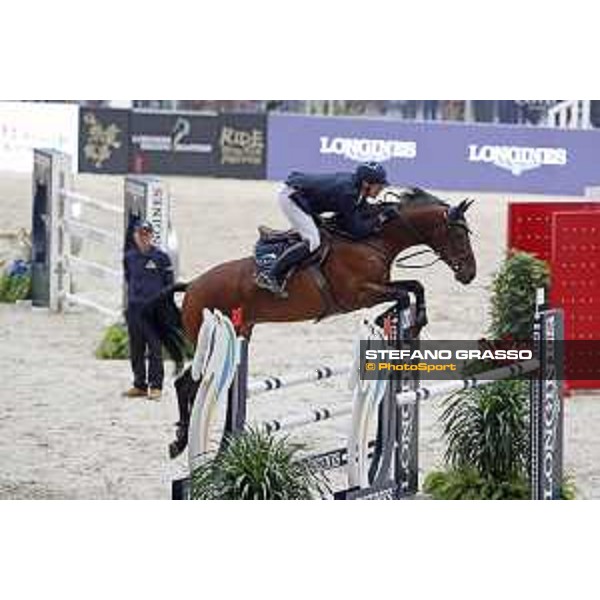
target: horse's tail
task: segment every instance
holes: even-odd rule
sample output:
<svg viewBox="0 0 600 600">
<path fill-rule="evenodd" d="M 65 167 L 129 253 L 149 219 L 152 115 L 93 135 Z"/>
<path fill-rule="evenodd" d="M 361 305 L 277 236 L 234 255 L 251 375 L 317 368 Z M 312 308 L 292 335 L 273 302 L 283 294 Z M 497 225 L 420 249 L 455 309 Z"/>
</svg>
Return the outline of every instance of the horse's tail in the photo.
<svg viewBox="0 0 600 600">
<path fill-rule="evenodd" d="M 186 292 L 189 283 L 177 282 L 161 291 L 157 296 L 145 304 L 142 314 L 143 319 L 153 330 L 175 364 L 176 374 L 182 370 L 187 352 L 188 345 L 183 328 L 180 310 L 174 300 L 174 294 L 180 292 Z"/>
</svg>

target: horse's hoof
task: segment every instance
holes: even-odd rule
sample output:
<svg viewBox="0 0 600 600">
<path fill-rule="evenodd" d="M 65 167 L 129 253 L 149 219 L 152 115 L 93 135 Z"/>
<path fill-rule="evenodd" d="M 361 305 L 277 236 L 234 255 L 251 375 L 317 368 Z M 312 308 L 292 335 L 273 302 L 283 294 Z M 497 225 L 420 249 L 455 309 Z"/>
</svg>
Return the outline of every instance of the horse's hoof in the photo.
<svg viewBox="0 0 600 600">
<path fill-rule="evenodd" d="M 186 444 L 180 441 L 176 440 L 169 444 L 169 456 L 171 460 L 177 458 L 185 450 Z"/>
<path fill-rule="evenodd" d="M 425 327 L 428 323 L 428 321 L 427 314 L 425 310 L 419 310 L 417 313 L 415 321 L 417 327 L 421 329 Z"/>
</svg>

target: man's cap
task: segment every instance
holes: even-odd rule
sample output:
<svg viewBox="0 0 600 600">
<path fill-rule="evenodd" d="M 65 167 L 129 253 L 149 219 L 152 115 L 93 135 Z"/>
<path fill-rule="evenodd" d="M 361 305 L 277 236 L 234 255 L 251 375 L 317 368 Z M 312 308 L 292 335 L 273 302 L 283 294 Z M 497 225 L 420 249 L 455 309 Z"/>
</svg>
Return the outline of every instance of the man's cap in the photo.
<svg viewBox="0 0 600 600">
<path fill-rule="evenodd" d="M 141 230 L 151 233 L 153 233 L 154 229 L 152 225 L 149 221 L 145 220 L 141 220 L 143 221 L 138 221 L 134 226 L 134 231 Z"/>
</svg>

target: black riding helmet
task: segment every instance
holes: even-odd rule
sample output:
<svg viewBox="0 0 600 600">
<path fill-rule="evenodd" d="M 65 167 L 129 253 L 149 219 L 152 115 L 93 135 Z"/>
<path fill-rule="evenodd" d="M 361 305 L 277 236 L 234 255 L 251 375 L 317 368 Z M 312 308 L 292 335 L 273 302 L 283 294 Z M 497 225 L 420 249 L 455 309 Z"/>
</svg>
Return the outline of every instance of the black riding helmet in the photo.
<svg viewBox="0 0 600 600">
<path fill-rule="evenodd" d="M 355 171 L 355 176 L 359 183 L 366 182 L 370 184 L 380 184 L 385 186 L 389 185 L 387 178 L 387 174 L 383 166 L 379 163 L 373 161 L 364 163 L 358 166 Z"/>
</svg>

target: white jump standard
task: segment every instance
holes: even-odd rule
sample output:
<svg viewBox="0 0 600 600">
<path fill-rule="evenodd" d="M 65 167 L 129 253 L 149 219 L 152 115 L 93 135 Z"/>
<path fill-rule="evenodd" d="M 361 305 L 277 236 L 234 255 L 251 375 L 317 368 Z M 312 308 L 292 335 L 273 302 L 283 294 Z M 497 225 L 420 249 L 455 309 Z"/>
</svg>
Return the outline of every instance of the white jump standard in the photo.
<svg viewBox="0 0 600 600">
<path fill-rule="evenodd" d="M 169 198 L 163 183 L 153 178 L 126 177 L 124 181 L 123 203 L 119 206 L 72 191 L 73 179 L 70 156 L 56 151 L 35 149 L 34 154 L 32 229 L 33 260 L 32 269 L 32 299 L 34 306 L 48 306 L 53 311 L 63 311 L 70 305 L 78 305 L 95 310 L 113 319 L 119 319 L 122 313 L 121 302 L 125 298 L 124 288 L 125 284 L 121 265 L 123 252 L 130 242 L 131 225 L 135 219 L 150 219 L 155 229 L 155 242 L 170 254 L 176 265 L 176 238 L 170 224 Z M 90 298 L 75 292 L 73 282 L 76 273 L 83 273 L 96 278 L 116 289 L 119 297 L 118 306 L 109 306 L 98 297 Z M 102 245 L 109 249 L 119 269 L 80 257 L 80 250 L 89 242 Z M 114 230 L 108 230 L 81 220 L 81 208 L 91 209 L 116 216 L 118 220 Z"/>
<path fill-rule="evenodd" d="M 380 381 L 361 383 L 357 373 L 349 387 L 354 390 L 354 403 L 348 401 L 347 406 L 313 409 L 307 414 L 294 415 L 257 424 L 257 426 L 271 432 L 286 430 L 351 415 L 359 428 L 367 429 L 374 412 L 378 415 L 378 428 L 376 441 L 368 440 L 362 435 L 350 436 L 348 446 L 308 456 L 302 459 L 321 469 L 333 469 L 348 465 L 349 469 L 359 456 L 369 461 L 367 467 L 370 490 L 379 495 L 383 482 L 388 488 L 392 479 L 395 428 L 390 426 L 389 409 L 380 405 L 382 399 L 386 397 L 389 404 L 393 396 L 386 394 L 388 373 L 382 373 Z M 248 398 L 284 388 L 313 383 L 329 378 L 348 374 L 357 368 L 357 364 L 332 367 L 320 367 L 311 371 L 286 376 L 261 378 L 250 382 L 246 381 L 248 365 L 248 345 L 246 339 L 238 339 L 238 364 L 229 395 L 224 432 L 231 434 L 244 430 L 246 423 L 246 409 Z M 203 437 L 207 428 L 194 413 L 213 414 L 217 412 L 215 400 L 222 392 L 222 387 L 218 385 L 212 390 L 207 389 L 197 395 L 193 410 L 189 441 L 190 467 L 191 471 L 203 452 L 209 451 L 205 440 L 198 442 L 198 430 Z M 218 335 L 214 323 L 228 321 L 225 316 L 208 314 L 205 310 L 203 331 L 199 334 L 198 351 L 193 365 L 204 364 L 203 380 L 222 381 L 229 377 L 228 368 L 223 361 L 222 368 L 215 368 L 219 361 L 212 361 L 212 355 L 207 355 L 205 349 L 210 346 L 209 337 Z M 400 322 L 406 325 L 412 323 L 409 318 L 400 319 L 398 307 L 394 306 L 381 317 L 390 320 L 390 330 L 395 330 Z M 356 421 L 355 414 L 358 399 L 358 406 L 367 401 L 371 403 L 364 417 Z M 213 342 L 213 353 L 225 357 L 231 353 Z M 357 454 L 354 439 L 364 441 L 366 450 Z M 381 341 L 381 330 L 372 326 L 368 329 L 367 337 L 377 332 L 377 341 Z M 221 333 L 221 339 L 231 339 L 226 333 Z M 214 408 L 206 407 L 208 401 L 214 403 Z M 358 478 L 362 469 L 355 469 Z M 378 485 L 374 490 L 370 484 Z M 391 315 L 395 318 L 392 326 Z M 349 482 L 353 481 L 349 474 Z M 174 485 L 174 493 L 178 496 Z"/>
</svg>

